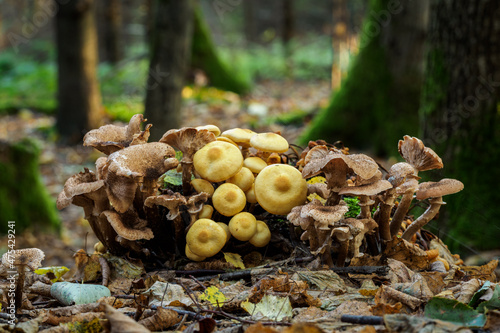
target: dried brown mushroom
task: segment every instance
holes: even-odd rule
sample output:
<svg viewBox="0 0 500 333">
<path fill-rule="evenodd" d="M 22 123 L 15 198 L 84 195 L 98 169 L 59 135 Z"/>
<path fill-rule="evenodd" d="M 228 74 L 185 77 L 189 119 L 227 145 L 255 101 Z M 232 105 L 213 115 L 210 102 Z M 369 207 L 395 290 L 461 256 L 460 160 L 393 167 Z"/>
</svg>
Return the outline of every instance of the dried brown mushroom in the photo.
<svg viewBox="0 0 500 333">
<path fill-rule="evenodd" d="M 417 179 L 413 178 L 409 178 L 405 183 L 396 188 L 396 193 L 399 195 L 403 195 L 394 214 L 391 221 L 390 226 L 391 236 L 397 235 L 401 227 L 401 225 L 410 207 L 415 192 L 418 188 L 419 184 Z"/>
<path fill-rule="evenodd" d="M 129 211 L 125 213 L 119 214 L 116 211 L 108 210 L 101 213 L 107 220 L 119 236 L 127 240 L 133 241 L 140 240 L 148 240 L 153 238 L 154 234 L 150 228 L 146 227 L 147 221 L 139 218 L 137 214 L 133 211 Z"/>
<path fill-rule="evenodd" d="M 90 131 L 84 136 L 83 143 L 84 146 L 90 146 L 108 155 L 133 144 L 139 144 L 146 143 L 149 137 L 149 130 L 151 125 L 147 126 L 143 132 L 141 132 L 140 126 L 142 122 L 146 121 L 142 114 L 135 114 L 130 120 L 128 126 L 105 125 Z"/>
<path fill-rule="evenodd" d="M 443 164 L 441 158 L 430 148 L 426 147 L 421 140 L 415 137 L 411 137 L 405 134 L 404 140 L 399 140 L 398 146 L 398 150 L 402 157 L 411 165 L 418 171 L 423 171 L 435 169 L 439 169 L 443 168 Z"/>
<path fill-rule="evenodd" d="M 33 271 L 34 271 L 41 266 L 41 261 L 44 259 L 45 255 L 43 251 L 37 248 L 26 248 L 28 249 L 11 250 L 3 254 L 2 259 L 2 265 L 9 271 L 17 270 L 18 274 L 14 295 L 14 302 L 16 311 L 20 311 L 22 307 L 23 293 L 25 278 L 25 273 L 26 267 Z"/>
<path fill-rule="evenodd" d="M 175 235 L 175 239 L 179 240 L 184 238 L 184 230 L 185 228 L 180 211 L 181 207 L 187 205 L 187 200 L 184 196 L 177 192 L 172 192 L 170 191 L 164 194 L 157 196 L 151 196 L 146 199 L 144 205 L 148 207 L 152 207 L 155 205 L 162 206 L 168 209 L 167 218 L 168 220 L 172 220 L 174 224 Z"/>
<path fill-rule="evenodd" d="M 408 226 L 401 237 L 409 242 L 413 235 L 435 217 L 439 211 L 441 205 L 446 204 L 442 200 L 443 196 L 456 193 L 462 190 L 464 187 L 463 183 L 454 179 L 447 179 L 445 178 L 438 182 L 426 182 L 419 185 L 416 196 L 418 200 L 422 200 L 430 198 L 429 202 L 430 204 L 426 211 Z"/>
<path fill-rule="evenodd" d="M 109 199 L 116 211 L 122 213 L 128 210 L 132 204 L 138 188 L 144 195 L 144 199 L 148 196 L 155 195 L 159 186 L 157 181 L 160 176 L 167 171 L 174 168 L 178 165 L 174 150 L 169 144 L 159 143 L 155 142 L 127 147 L 112 154 L 108 158 L 106 165 L 103 170 L 103 175 L 106 185 L 106 190 Z"/>
<path fill-rule="evenodd" d="M 209 143 L 216 140 L 215 134 L 206 129 L 198 129 L 191 127 L 186 127 L 179 129 L 174 129 L 167 131 L 159 141 L 170 145 L 180 150 L 183 154 L 180 163 L 182 167 L 182 174 L 183 194 L 187 196 L 191 191 L 191 187 L 190 183 L 193 172 L 193 157 L 195 153 Z"/>
</svg>

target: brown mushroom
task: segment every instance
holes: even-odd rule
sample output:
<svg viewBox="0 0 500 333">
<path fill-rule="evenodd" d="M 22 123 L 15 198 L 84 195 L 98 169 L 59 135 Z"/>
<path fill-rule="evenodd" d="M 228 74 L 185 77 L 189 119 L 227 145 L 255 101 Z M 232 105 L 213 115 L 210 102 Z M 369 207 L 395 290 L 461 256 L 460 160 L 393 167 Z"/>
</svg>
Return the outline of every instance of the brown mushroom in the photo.
<svg viewBox="0 0 500 333">
<path fill-rule="evenodd" d="M 441 158 L 430 148 L 426 147 L 421 140 L 415 137 L 411 137 L 405 134 L 404 140 L 399 140 L 398 145 L 398 150 L 402 157 L 411 165 L 418 171 L 423 171 L 435 169 L 439 169 L 443 168 L 443 164 Z"/>
<path fill-rule="evenodd" d="M 167 219 L 173 221 L 174 225 L 175 239 L 179 241 L 184 238 L 184 232 L 185 226 L 182 220 L 180 209 L 183 205 L 184 207 L 187 203 L 187 199 L 178 192 L 173 192 L 169 191 L 167 194 L 163 194 L 158 196 L 151 196 L 146 199 L 144 205 L 148 207 L 153 207 L 153 205 L 157 205 L 162 206 L 168 209 Z"/>
<path fill-rule="evenodd" d="M 180 163 L 182 167 L 182 172 L 183 194 L 187 196 L 191 191 L 191 179 L 193 172 L 193 157 L 195 153 L 209 143 L 216 140 L 215 134 L 206 129 L 198 129 L 191 127 L 185 127 L 180 129 L 173 129 L 166 132 L 159 141 L 170 145 L 180 150 L 183 154 Z"/>
<path fill-rule="evenodd" d="M 415 192 L 418 188 L 419 184 L 417 179 L 413 178 L 409 178 L 408 180 L 397 188 L 396 187 L 396 192 L 398 195 L 402 195 L 402 197 L 395 212 L 393 216 L 390 224 L 390 228 L 391 236 L 397 235 L 401 227 L 402 222 L 404 219 L 410 207 Z"/>
<path fill-rule="evenodd" d="M 83 143 L 84 146 L 90 146 L 108 155 L 131 145 L 146 143 L 149 137 L 149 130 L 151 126 L 149 124 L 141 134 L 140 125 L 145 120 L 142 114 L 135 114 L 130 120 L 128 126 L 105 125 L 90 131 L 84 136 Z"/>
<path fill-rule="evenodd" d="M 157 181 L 160 176 L 167 171 L 174 168 L 178 165 L 174 150 L 170 145 L 156 142 L 132 146 L 123 149 L 109 155 L 107 163 L 103 170 L 103 175 L 106 185 L 106 190 L 109 199 L 116 211 L 122 213 L 128 210 L 133 202 L 137 188 L 143 193 L 144 199 L 149 196 L 155 195 L 159 185 Z"/>
<path fill-rule="evenodd" d="M 108 210 L 101 213 L 107 220 L 116 232 L 118 236 L 130 241 L 143 240 L 141 239 L 148 240 L 154 238 L 154 234 L 150 228 L 146 227 L 147 221 L 139 218 L 136 212 L 130 211 L 125 212 L 127 213 L 118 214 L 116 211 Z"/>
<path fill-rule="evenodd" d="M 293 225 L 302 227 L 300 228 L 305 231 L 301 238 L 303 241 L 306 236 L 309 242 L 309 246 L 311 251 L 316 251 L 319 246 L 317 233 L 313 218 L 308 215 L 308 211 L 314 208 L 322 205 L 319 200 L 314 199 L 306 205 L 298 206 L 294 207 L 287 216 L 287 220 L 291 222 Z"/>
<path fill-rule="evenodd" d="M 445 178 L 438 182 L 427 182 L 420 184 L 416 196 L 418 200 L 422 200 L 430 198 L 429 202 L 430 204 L 426 211 L 408 226 L 402 236 L 403 239 L 410 241 L 413 235 L 435 217 L 439 211 L 441 205 L 446 203 L 442 201 L 442 196 L 456 193 L 462 190 L 464 187 L 463 183 L 454 179 L 447 179 Z"/>
<path fill-rule="evenodd" d="M 44 259 L 45 255 L 43 251 L 37 248 L 26 248 L 28 249 L 10 250 L 2 255 L 2 265 L 9 271 L 17 270 L 18 274 L 14 295 L 14 302 L 16 311 L 20 311 L 22 306 L 24 284 L 25 282 L 25 270 L 28 268 L 34 271 L 41 266 L 41 261 Z"/>
<path fill-rule="evenodd" d="M 192 225 L 192 223 L 198 219 L 199 214 L 202 210 L 209 197 L 208 193 L 204 192 L 202 192 L 195 195 L 190 196 L 187 201 L 186 207 L 188 212 L 190 216 L 190 225 Z"/>
<path fill-rule="evenodd" d="M 340 190 L 339 193 L 341 195 L 348 195 L 359 196 L 360 198 L 359 204 L 361 208 L 361 211 L 358 217 L 362 219 L 371 218 L 371 214 L 370 207 L 374 202 L 370 197 L 392 188 L 391 183 L 386 180 L 378 180 L 378 181 L 371 183 L 363 185 L 346 187 Z"/>
<path fill-rule="evenodd" d="M 345 262 L 347 258 L 349 249 L 349 243 L 353 238 L 350 231 L 348 227 L 337 227 L 332 229 L 331 235 L 336 238 L 339 244 L 339 248 L 338 253 L 336 264 L 337 267 L 345 267 Z"/>
</svg>

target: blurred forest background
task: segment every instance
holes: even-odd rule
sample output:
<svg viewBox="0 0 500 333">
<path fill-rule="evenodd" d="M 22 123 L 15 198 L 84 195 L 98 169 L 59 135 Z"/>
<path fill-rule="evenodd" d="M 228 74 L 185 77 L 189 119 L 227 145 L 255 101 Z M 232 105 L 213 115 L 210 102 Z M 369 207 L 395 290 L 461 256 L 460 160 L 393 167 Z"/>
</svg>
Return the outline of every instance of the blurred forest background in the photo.
<svg viewBox="0 0 500 333">
<path fill-rule="evenodd" d="M 18 230 L 60 229 L 61 219 L 66 223 L 70 218 L 55 211 L 53 198 L 61 189 L 67 176 L 96 158 L 94 153 L 81 147 L 81 139 L 86 131 L 112 121 L 128 121 L 133 114 L 144 112 L 152 127 L 152 139 L 156 139 L 168 129 L 212 123 L 224 130 L 233 127 L 251 128 L 257 131 L 280 131 L 289 141 L 304 145 L 310 140 L 323 139 L 331 143 L 340 140 L 353 151 L 364 151 L 379 157 L 382 165 L 398 161 L 397 142 L 406 134 L 419 137 L 443 158 L 445 168 L 425 176 L 430 180 L 457 178 L 465 184 L 465 190 L 444 200 L 449 203 L 429 228 L 455 250 L 467 255 L 499 247 L 500 227 L 497 204 L 500 198 L 496 184 L 500 178 L 499 158 L 500 36 L 500 4 L 495 0 L 457 1 L 433 0 L 197 0 L 0 0 L 0 219 L 5 232 L 7 220 L 16 220 Z"/>
</svg>

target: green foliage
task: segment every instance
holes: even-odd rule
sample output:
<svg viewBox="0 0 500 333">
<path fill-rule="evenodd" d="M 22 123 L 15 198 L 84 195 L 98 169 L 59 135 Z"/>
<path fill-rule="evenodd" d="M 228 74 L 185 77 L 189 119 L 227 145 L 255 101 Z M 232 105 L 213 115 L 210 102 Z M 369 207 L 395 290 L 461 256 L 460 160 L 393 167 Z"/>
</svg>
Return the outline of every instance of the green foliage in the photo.
<svg viewBox="0 0 500 333">
<path fill-rule="evenodd" d="M 344 197 L 343 199 L 347 204 L 349 209 L 347 213 L 343 216 L 346 218 L 353 218 L 357 217 L 360 213 L 361 210 L 359 204 L 359 199 L 356 197 Z"/>
<path fill-rule="evenodd" d="M 425 307 L 425 316 L 432 319 L 437 319 L 450 322 L 459 325 L 469 327 L 483 327 L 486 322 L 486 317 L 467 305 L 456 300 L 446 299 L 447 298 L 434 297 L 429 301 Z"/>
<path fill-rule="evenodd" d="M 500 308 L 500 286 L 496 285 L 492 296 L 490 300 L 480 303 L 477 309 L 478 311 L 483 313 L 487 311 L 488 310 L 495 310 Z"/>
<path fill-rule="evenodd" d="M 27 138 L 23 140 L 15 143 L 1 143 L 0 150 L 0 220 L 5 222 L 0 224 L 0 233 L 7 233 L 7 225 L 6 221 L 16 221 L 16 232 L 19 232 L 28 227 L 32 227 L 36 230 L 45 230 L 43 229 L 55 230 L 59 229 L 60 223 L 59 217 L 53 200 L 48 193 L 43 184 L 38 167 L 38 161 L 40 149 L 34 140 Z"/>
</svg>

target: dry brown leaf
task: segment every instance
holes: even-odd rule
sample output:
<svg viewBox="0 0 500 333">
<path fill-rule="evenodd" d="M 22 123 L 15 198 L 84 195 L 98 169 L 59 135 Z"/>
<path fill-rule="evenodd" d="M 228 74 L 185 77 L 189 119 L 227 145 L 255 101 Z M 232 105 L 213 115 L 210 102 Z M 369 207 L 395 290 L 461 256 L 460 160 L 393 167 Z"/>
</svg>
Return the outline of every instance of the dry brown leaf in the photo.
<svg viewBox="0 0 500 333">
<path fill-rule="evenodd" d="M 132 279 L 128 278 L 120 277 L 116 277 L 108 284 L 108 288 L 111 292 L 111 294 L 128 294 L 130 291 L 133 281 Z"/>
<path fill-rule="evenodd" d="M 269 326 L 265 326 L 258 322 L 258 323 L 250 325 L 245 331 L 245 333 L 278 333 L 279 331 Z"/>
<path fill-rule="evenodd" d="M 309 323 L 296 323 L 289 327 L 285 328 L 282 332 L 283 333 L 324 333 L 324 331 L 316 326 L 316 325 Z"/>
<path fill-rule="evenodd" d="M 234 269 L 233 265 L 225 261 L 219 260 L 214 260 L 210 261 L 196 262 L 191 262 L 185 265 L 184 270 L 221 270 Z"/>
<path fill-rule="evenodd" d="M 401 302 L 398 302 L 394 304 L 390 304 L 380 303 L 375 305 L 371 307 L 371 311 L 374 316 L 382 316 L 388 314 L 393 314 L 400 313 L 400 312 L 403 306 Z"/>
<path fill-rule="evenodd" d="M 382 257 L 395 259 L 405 264 L 409 269 L 416 270 L 424 270 L 428 269 L 429 265 L 429 261 L 426 252 L 414 244 L 400 238 L 394 237 L 386 244 L 386 248 L 382 255 Z"/>
<path fill-rule="evenodd" d="M 454 293 L 455 298 L 459 301 L 466 304 L 470 301 L 478 289 L 481 287 L 482 283 L 479 279 L 473 279 L 466 282 L 464 282 L 452 289 L 458 289 L 457 293 L 456 294 Z"/>
<path fill-rule="evenodd" d="M 371 313 L 370 306 L 366 303 L 368 302 L 356 301 L 348 301 L 343 303 L 333 311 L 332 311 L 331 315 L 334 316 L 340 316 L 345 314 L 365 316 L 372 316 L 372 311 Z"/>
<path fill-rule="evenodd" d="M 320 309 L 320 308 L 313 306 L 303 309 L 299 309 L 302 311 L 299 311 L 298 315 L 294 316 L 293 321 L 294 322 L 308 322 L 316 320 L 323 317 L 327 316 L 332 312 L 325 311 Z"/>
<path fill-rule="evenodd" d="M 122 313 L 116 310 L 112 307 L 106 304 L 104 305 L 106 313 L 105 317 L 108 319 L 111 333 L 149 333 L 150 331 L 142 325 L 136 322 L 136 321 Z"/>
<path fill-rule="evenodd" d="M 263 278 L 257 283 L 254 286 L 251 290 L 251 295 L 248 300 L 252 303 L 257 303 L 261 300 L 264 295 L 270 291 L 278 292 L 287 293 L 291 295 L 296 294 L 307 294 L 307 290 L 308 286 L 306 282 L 302 281 L 291 280 L 287 274 L 283 274 L 285 275 L 281 275 Z"/>
<path fill-rule="evenodd" d="M 408 307 L 413 310 L 423 303 L 423 301 L 417 298 L 404 293 L 394 289 L 388 286 L 382 285 L 376 295 L 374 300 L 376 305 L 381 304 L 393 305 L 400 302 Z"/>
<path fill-rule="evenodd" d="M 463 266 L 459 269 L 464 272 L 467 280 L 475 278 L 483 280 L 487 280 L 492 282 L 496 282 L 496 278 L 495 271 L 498 265 L 498 260 L 493 260 L 482 266 Z"/>
<path fill-rule="evenodd" d="M 500 311 L 498 310 L 489 310 L 487 313 L 487 321 L 484 327 L 485 330 L 489 330 L 492 333 L 500 333 Z"/>
<path fill-rule="evenodd" d="M 60 324 L 63 323 L 74 322 L 91 321 L 96 318 L 103 319 L 104 317 L 104 313 L 100 312 L 88 312 L 86 313 L 81 313 L 70 316 L 53 316 L 55 315 L 49 313 L 46 318 L 45 317 L 44 323 L 55 326 Z"/>
<path fill-rule="evenodd" d="M 181 317 L 176 311 L 166 309 L 162 307 L 158 307 L 156 313 L 152 316 L 145 319 L 139 321 L 138 323 L 142 325 L 148 329 L 152 331 L 161 331 L 166 329 L 180 322 Z"/>
<path fill-rule="evenodd" d="M 444 282 L 444 278 L 447 274 L 446 273 L 434 272 L 419 272 L 426 281 L 427 285 L 433 294 L 436 295 L 440 293 L 444 288 L 445 286 Z"/>
</svg>

